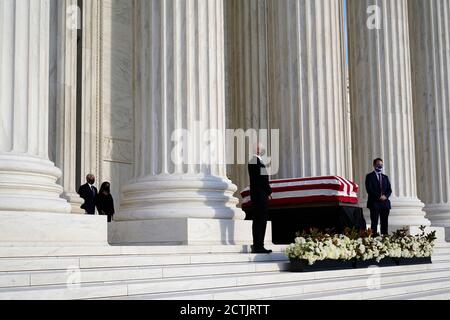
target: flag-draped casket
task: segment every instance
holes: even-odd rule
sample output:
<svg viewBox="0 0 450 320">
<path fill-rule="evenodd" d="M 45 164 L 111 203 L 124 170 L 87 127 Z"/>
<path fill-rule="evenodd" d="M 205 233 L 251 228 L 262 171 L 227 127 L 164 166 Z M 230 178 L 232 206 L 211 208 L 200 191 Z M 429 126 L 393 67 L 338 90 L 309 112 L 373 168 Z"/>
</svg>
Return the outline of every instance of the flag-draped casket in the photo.
<svg viewBox="0 0 450 320">
<path fill-rule="evenodd" d="M 315 228 L 322 230 L 332 229 L 337 232 L 342 232 L 347 228 L 354 228 L 362 230 L 366 228 L 366 222 L 363 215 L 363 210 L 358 205 L 358 185 L 347 179 L 337 176 L 326 176 L 322 177 L 298 178 L 271 181 L 270 184 L 273 192 L 272 199 L 268 201 L 268 218 L 271 222 L 273 244 L 288 244 L 293 242 L 297 233 Z M 252 220 L 254 216 L 253 208 L 250 197 L 250 190 L 247 188 L 241 192 L 243 200 L 242 208 L 246 213 L 246 220 Z"/>
<path fill-rule="evenodd" d="M 325 176 L 323 177 L 295 178 L 293 179 L 273 180 L 270 183 L 273 193 L 272 198 L 269 202 L 269 207 L 276 207 L 280 208 L 286 206 L 304 205 L 318 203 L 329 203 L 358 204 L 358 185 L 350 180 L 337 176 Z M 250 189 L 247 188 L 240 193 L 243 199 L 242 209 L 246 209 L 251 208 Z"/>
</svg>

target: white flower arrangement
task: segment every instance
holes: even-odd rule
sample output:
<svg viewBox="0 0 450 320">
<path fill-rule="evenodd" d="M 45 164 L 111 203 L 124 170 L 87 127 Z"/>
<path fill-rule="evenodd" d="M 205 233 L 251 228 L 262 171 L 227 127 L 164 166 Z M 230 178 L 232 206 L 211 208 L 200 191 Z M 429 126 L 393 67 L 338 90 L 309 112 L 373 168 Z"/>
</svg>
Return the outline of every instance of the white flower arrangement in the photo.
<svg viewBox="0 0 450 320">
<path fill-rule="evenodd" d="M 393 258 L 422 258 L 431 257 L 433 253 L 434 243 L 436 239 L 435 232 L 429 234 L 425 234 L 425 227 L 421 227 L 422 233 L 416 236 L 406 234 L 407 230 L 403 229 L 396 232 L 391 236 L 376 237 L 372 237 L 371 231 L 359 234 L 356 230 L 346 230 L 345 234 L 338 234 L 332 235 L 314 230 L 309 234 L 303 235 L 296 238 L 294 243 L 287 247 L 285 253 L 291 259 L 307 260 L 309 265 L 313 265 L 316 261 L 331 260 L 339 260 L 344 261 L 355 260 L 364 261 L 376 259 L 378 263 L 383 259 L 388 257 Z"/>
</svg>

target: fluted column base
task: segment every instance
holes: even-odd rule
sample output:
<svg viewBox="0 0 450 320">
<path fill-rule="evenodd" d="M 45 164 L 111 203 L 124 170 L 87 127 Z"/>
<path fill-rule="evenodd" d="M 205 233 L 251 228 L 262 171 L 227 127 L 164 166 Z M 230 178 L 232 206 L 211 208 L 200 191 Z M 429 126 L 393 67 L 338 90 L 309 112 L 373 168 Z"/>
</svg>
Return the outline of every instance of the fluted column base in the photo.
<svg viewBox="0 0 450 320">
<path fill-rule="evenodd" d="M 229 180 L 221 177 L 204 175 L 158 175 L 136 180 L 129 185 L 123 188 L 123 199 L 120 210 L 116 217 L 117 221 L 125 221 L 186 218 L 211 219 L 240 220 L 245 219 L 245 214 L 241 209 L 236 207 L 239 200 L 232 195 L 237 191 L 237 187 Z"/>
<path fill-rule="evenodd" d="M 244 221 L 246 215 L 241 209 L 236 207 L 238 199 L 233 196 L 238 189 L 231 181 L 226 178 L 208 175 L 183 174 L 181 175 L 163 175 L 151 176 L 136 180 L 121 190 L 124 196 L 119 213 L 114 217 L 115 221 L 109 225 L 108 234 L 109 242 L 115 244 L 181 245 L 252 244 L 252 221 Z M 266 241 L 271 242 L 270 224 L 267 229 Z"/>
<path fill-rule="evenodd" d="M 389 218 L 389 224 L 392 230 L 397 229 L 404 227 L 414 227 L 425 226 L 429 227 L 431 224 L 430 220 L 427 219 L 425 210 L 423 212 L 424 204 L 420 200 L 416 198 L 396 197 L 391 198 L 392 207 Z M 370 225 L 370 213 L 369 209 L 364 209 L 364 214 L 368 225 Z M 362 200 L 359 204 L 364 208 L 366 208 L 367 200 Z"/>
<path fill-rule="evenodd" d="M 427 214 L 427 217 L 431 222 L 433 226 L 446 227 L 450 228 L 450 204 L 446 203 L 443 203 L 439 204 L 428 204 L 425 206 L 425 210 Z"/>
<path fill-rule="evenodd" d="M 77 193 L 71 192 L 65 192 L 62 194 L 62 198 L 66 199 L 70 205 L 71 207 L 71 213 L 74 214 L 85 214 L 85 210 L 81 209 L 81 205 L 85 202 L 84 201 Z"/>
<path fill-rule="evenodd" d="M 60 246 L 107 245 L 107 226 L 106 217 L 102 216 L 74 215 L 70 214 L 71 206 L 65 199 L 60 197 L 63 191 L 63 187 L 56 183 L 62 172 L 48 160 L 23 154 L 4 153 L 0 155 L 0 246 L 23 246 L 27 245 Z"/>
<path fill-rule="evenodd" d="M 19 154 L 0 154 L 0 212 L 21 212 L 44 213 L 70 213 L 71 208 L 65 199 L 59 198 L 63 191 L 62 187 L 56 183 L 62 172 L 50 161 L 36 157 Z"/>
<path fill-rule="evenodd" d="M 430 226 L 431 222 L 425 217 L 425 211 L 423 211 L 424 205 L 418 198 L 407 198 L 404 197 L 400 198 L 391 198 L 392 208 L 389 220 L 390 225 L 397 226 Z"/>
</svg>

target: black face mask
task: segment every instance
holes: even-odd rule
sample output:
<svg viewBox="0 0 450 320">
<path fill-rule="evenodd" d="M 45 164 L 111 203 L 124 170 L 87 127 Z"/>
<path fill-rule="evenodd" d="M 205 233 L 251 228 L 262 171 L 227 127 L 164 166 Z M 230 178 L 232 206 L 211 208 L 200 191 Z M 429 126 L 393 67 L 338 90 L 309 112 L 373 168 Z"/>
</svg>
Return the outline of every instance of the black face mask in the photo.
<svg viewBox="0 0 450 320">
<path fill-rule="evenodd" d="M 93 185 L 95 183 L 95 179 L 90 179 L 92 180 L 88 180 L 88 183 Z"/>
</svg>

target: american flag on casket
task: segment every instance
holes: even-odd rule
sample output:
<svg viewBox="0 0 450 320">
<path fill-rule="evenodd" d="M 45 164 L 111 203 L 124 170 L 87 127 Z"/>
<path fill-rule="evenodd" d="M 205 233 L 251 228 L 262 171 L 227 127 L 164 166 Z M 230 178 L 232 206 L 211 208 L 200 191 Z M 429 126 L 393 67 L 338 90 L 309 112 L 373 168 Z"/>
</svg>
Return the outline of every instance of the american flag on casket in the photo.
<svg viewBox="0 0 450 320">
<path fill-rule="evenodd" d="M 270 184 L 273 192 L 272 197 L 273 199 L 269 201 L 269 207 L 278 207 L 312 203 L 336 202 L 354 204 L 358 204 L 358 197 L 357 193 L 359 188 L 357 184 L 347 179 L 337 176 L 325 176 L 321 177 L 299 178 L 279 180 L 272 180 Z M 246 188 L 241 193 L 243 200 L 242 209 L 251 208 L 250 189 Z"/>
</svg>

